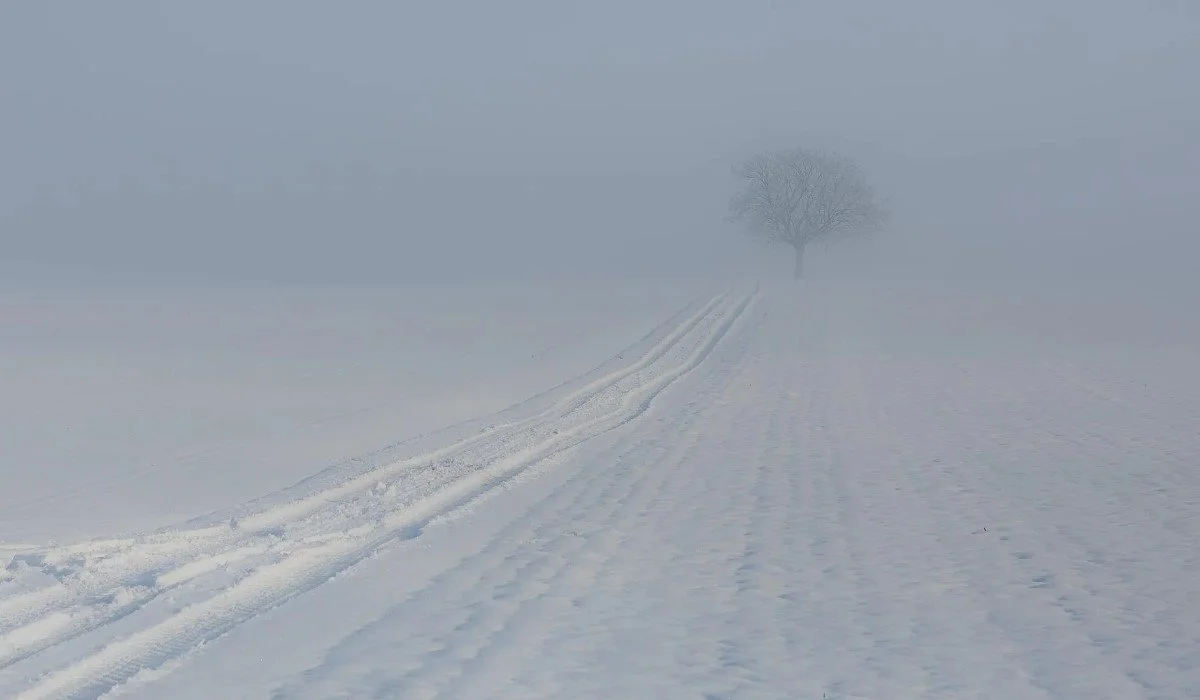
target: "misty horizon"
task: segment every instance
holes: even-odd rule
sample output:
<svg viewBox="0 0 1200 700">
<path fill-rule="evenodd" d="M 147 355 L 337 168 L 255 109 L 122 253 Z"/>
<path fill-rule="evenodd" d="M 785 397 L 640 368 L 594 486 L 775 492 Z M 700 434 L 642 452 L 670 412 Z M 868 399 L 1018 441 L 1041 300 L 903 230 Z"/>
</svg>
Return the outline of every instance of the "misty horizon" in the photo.
<svg viewBox="0 0 1200 700">
<path fill-rule="evenodd" d="M 1186 279 L 1199 249 L 1193 167 L 1200 154 L 1200 101 L 1188 87 L 1200 69 L 1200 17 L 1184 3 L 955 3 L 942 0 L 901 7 L 879 2 L 837 7 L 778 2 L 625 4 L 479 3 L 408 9 L 382 2 L 340 8 L 319 3 L 164 5 L 13 5 L 1 25 L 0 196 L 5 278 L 322 282 L 730 275 L 771 269 L 724 218 L 734 163 L 760 150 L 801 146 L 835 148 L 859 160 L 896 216 L 877 244 L 881 275 Z"/>
</svg>

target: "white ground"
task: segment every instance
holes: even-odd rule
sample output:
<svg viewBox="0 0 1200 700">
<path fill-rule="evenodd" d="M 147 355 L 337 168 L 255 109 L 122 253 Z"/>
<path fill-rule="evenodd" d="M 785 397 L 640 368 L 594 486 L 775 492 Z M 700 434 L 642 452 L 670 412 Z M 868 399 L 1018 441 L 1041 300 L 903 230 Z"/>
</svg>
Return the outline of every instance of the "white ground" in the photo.
<svg viewBox="0 0 1200 700">
<path fill-rule="evenodd" d="M 536 285 L 472 288 L 440 286 L 239 289 L 227 292 L 167 290 L 90 293 L 0 293 L 0 545 L 121 533 L 155 528 L 283 488 L 328 466 L 443 427 L 493 413 L 596 366 L 657 326 L 697 292 L 643 284 L 623 287 L 582 286 L 550 294 Z"/>
<path fill-rule="evenodd" d="M 1136 313 L 1110 300 L 964 297 L 818 284 L 762 290 L 740 289 L 699 301 L 597 370 L 513 409 L 334 469 L 253 502 L 143 535 L 11 549 L 0 587 L 0 697 L 277 698 L 1200 698 L 1200 369 L 1200 343 L 1186 315 Z"/>
</svg>

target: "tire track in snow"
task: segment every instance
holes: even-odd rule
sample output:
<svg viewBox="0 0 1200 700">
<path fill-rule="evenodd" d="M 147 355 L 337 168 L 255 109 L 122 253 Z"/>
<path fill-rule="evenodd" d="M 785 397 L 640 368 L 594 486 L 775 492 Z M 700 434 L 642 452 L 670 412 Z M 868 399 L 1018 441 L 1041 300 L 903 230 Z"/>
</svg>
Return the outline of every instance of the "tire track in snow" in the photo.
<svg viewBox="0 0 1200 700">
<path fill-rule="evenodd" d="M 258 547 L 278 557 L 277 550 L 292 548 L 298 538 L 325 540 L 340 531 L 334 519 L 350 520 L 339 527 L 353 531 L 364 519 L 354 500 L 381 494 L 396 502 L 389 510 L 416 504 L 453 480 L 477 470 L 476 464 L 506 458 L 520 438 L 530 441 L 530 428 L 562 425 L 604 392 L 632 381 L 720 317 L 732 294 L 728 291 L 715 297 L 668 332 L 640 357 L 566 395 L 542 411 L 527 418 L 495 424 L 477 434 L 425 454 L 392 463 L 293 501 L 280 504 L 226 524 L 161 531 L 138 538 L 119 538 L 23 552 L 13 558 L 9 568 L 32 565 L 53 577 L 57 583 L 0 599 L 0 670 L 50 647 L 134 613 L 159 596 L 190 580 L 205 558 L 218 567 L 232 563 L 229 552 Z M 315 531 L 280 541 L 282 528 L 301 529 L 307 518 L 315 521 Z M 395 485 L 380 487 L 388 478 L 410 487 L 398 494 Z M 469 452 L 480 446 L 494 448 L 481 455 Z M 443 469 L 448 461 L 459 469 Z"/>
<path fill-rule="evenodd" d="M 383 626 L 415 631 L 416 639 L 402 639 L 404 649 L 395 654 L 406 672 L 393 679 L 381 679 L 377 671 L 371 687 L 359 691 L 384 692 L 410 697 L 470 697 L 473 688 L 502 680 L 496 675 L 506 670 L 503 660 L 507 654 L 521 654 L 528 645 L 535 644 L 550 607 L 562 607 L 563 600 L 547 600 L 567 579 L 582 587 L 617 547 L 611 527 L 623 510 L 659 491 L 663 474 L 619 461 L 604 472 L 589 473 L 571 498 L 549 512 L 534 510 L 528 520 L 539 524 L 531 540 L 512 539 L 512 532 L 496 538 L 483 556 L 498 563 L 484 570 L 472 585 L 457 587 L 457 596 L 442 603 L 439 587 L 461 575 L 453 571 L 427 590 L 428 599 L 412 601 L 380 622 Z M 321 697 L 320 688 L 305 684 L 298 697 Z M 638 473 L 631 478 L 613 478 L 612 470 Z M 338 677 L 334 687 L 345 687 L 347 680 Z M 434 614 L 421 615 L 420 611 L 427 606 Z M 580 560 L 591 560 L 585 568 L 579 564 Z M 580 528 L 580 519 L 589 524 Z"/>
<path fill-rule="evenodd" d="M 547 544 L 559 542 L 564 536 L 563 528 L 571 513 L 616 500 L 615 483 L 604 480 L 599 472 L 590 472 L 584 477 L 566 481 L 519 518 L 495 533 L 483 549 L 441 574 L 376 621 L 354 633 L 327 654 L 324 664 L 305 673 L 299 682 L 276 690 L 275 698 L 322 697 L 352 688 L 356 694 L 373 695 L 385 684 L 389 691 L 419 692 L 413 680 L 416 671 L 423 669 L 431 673 L 443 672 L 463 660 L 448 657 L 448 636 L 457 631 L 470 630 L 495 615 L 484 607 L 491 599 L 478 593 L 485 586 L 490 590 L 507 588 L 528 577 L 531 570 L 549 570 L 551 555 L 540 552 Z M 359 655 L 363 648 L 388 650 L 388 669 L 371 671 L 346 665 L 346 661 Z M 400 626 L 404 630 L 400 635 L 387 636 L 388 625 Z M 533 529 L 529 523 L 542 523 Z"/>
<path fill-rule="evenodd" d="M 110 689 L 144 669 L 158 667 L 269 608 L 323 583 L 392 540 L 417 536 L 424 525 L 506 481 L 531 465 L 638 418 L 658 394 L 702 363 L 756 297 L 757 293 L 715 299 L 636 362 L 580 389 L 537 416 L 517 423 L 515 431 L 498 428 L 422 458 L 421 462 L 444 459 L 460 449 L 483 446 L 499 456 L 484 465 L 467 461 L 445 478 L 422 482 L 406 494 L 416 497 L 397 508 L 387 488 L 379 489 L 380 477 L 409 473 L 419 464 L 405 463 L 384 468 L 385 474 L 373 472 L 304 499 L 248 517 L 214 537 L 218 552 L 265 537 L 289 544 L 279 560 L 262 565 L 211 597 L 190 605 L 152 625 L 103 646 L 90 655 L 41 678 L 19 698 L 93 697 Z M 196 560 L 194 537 L 181 548 L 186 567 Z M 297 547 L 293 530 L 304 535 L 307 542 Z M 51 635 L 44 641 L 54 644 L 68 637 Z M 89 629 L 112 619 L 88 620 Z M 151 594 L 138 605 L 162 592 L 150 585 Z M 356 496 L 367 503 L 344 501 Z"/>
<path fill-rule="evenodd" d="M 701 438 L 730 428 L 713 424 L 709 407 L 719 398 L 760 314 L 754 314 L 737 333 L 735 342 L 721 345 L 721 359 L 699 384 L 689 382 L 686 404 L 679 410 L 651 415 L 597 456 L 573 454 L 568 470 L 583 462 L 595 466 L 570 475 L 552 492 L 490 537 L 486 546 L 431 581 L 418 592 L 329 651 L 321 664 L 274 692 L 277 699 L 328 697 L 333 695 L 480 698 L 492 697 L 498 687 L 535 696 L 555 695 L 537 674 L 545 657 L 563 645 L 553 639 L 562 620 L 594 593 L 597 585 L 620 586 L 604 579 L 612 574 L 612 562 L 623 553 L 631 537 L 643 535 L 660 499 L 687 483 L 689 463 L 695 460 Z M 388 661 L 385 668 L 364 668 L 352 660 L 384 650 Z M 647 435 L 670 435 L 673 439 L 645 444 Z"/>
<path fill-rule="evenodd" d="M 614 531 L 602 530 L 603 550 L 568 570 L 557 606 L 534 623 L 536 632 L 520 650 L 507 643 L 487 671 L 463 679 L 469 682 L 451 687 L 445 696 L 471 698 L 496 697 L 499 688 L 503 697 L 633 697 L 642 689 L 638 670 L 648 668 L 663 670 L 681 664 L 686 675 L 707 675 L 719 661 L 719 649 L 710 630 L 693 631 L 688 621 L 664 616 L 664 611 L 678 612 L 681 601 L 698 597 L 712 598 L 712 608 L 727 609 L 728 596 L 721 591 L 737 566 L 724 557 L 737 551 L 724 548 L 708 553 L 721 536 L 709 537 L 729 513 L 715 519 L 702 495 L 720 493 L 735 499 L 739 492 L 715 472 L 702 467 L 712 456 L 713 446 L 744 438 L 756 424 L 754 403 L 736 404 L 736 416 L 729 415 L 729 382 L 741 376 L 746 354 L 746 346 L 727 349 L 721 373 L 690 393 L 688 403 L 655 421 L 640 423 L 629 440 L 585 459 L 587 463 L 627 463 L 656 476 L 654 488 L 636 492 L 614 520 Z M 701 580 L 713 583 L 712 589 L 692 579 L 697 567 L 688 568 L 698 556 L 705 558 Z M 637 657 L 632 668 L 609 657 L 623 652 Z M 720 679 L 706 681 L 714 694 L 721 686 Z M 563 676 L 573 678 L 570 689 L 562 687 Z M 584 511 L 575 520 L 591 521 Z"/>
<path fill-rule="evenodd" d="M 580 606 L 605 574 L 613 570 L 614 564 L 635 536 L 646 531 L 630 523 L 634 518 L 654 511 L 649 505 L 681 485 L 676 481 L 686 474 L 685 465 L 694 457 L 704 437 L 713 434 L 712 413 L 705 409 L 721 395 L 733 377 L 740 373 L 750 337 L 762 316 L 757 314 L 738 335 L 738 348 L 729 348 L 717 371 L 712 372 L 702 386 L 693 389 L 683 409 L 659 420 L 670 423 L 672 429 L 655 431 L 675 436 L 656 458 L 647 459 L 645 437 L 651 424 L 642 422 L 640 429 L 616 446 L 614 463 L 630 473 L 622 495 L 599 523 L 592 517 L 579 517 L 584 511 L 573 509 L 567 512 L 571 529 L 565 534 L 585 541 L 568 564 L 559 568 L 554 579 L 547 581 L 548 590 L 558 592 L 556 596 L 541 595 L 526 601 L 525 605 L 510 617 L 504 635 L 492 635 L 486 653 L 476 657 L 443 692 L 443 696 L 473 700 L 488 700 L 497 687 L 512 687 L 515 678 L 531 665 L 522 663 L 541 656 L 561 615 Z M 617 475 L 607 475 L 610 481 Z"/>
</svg>

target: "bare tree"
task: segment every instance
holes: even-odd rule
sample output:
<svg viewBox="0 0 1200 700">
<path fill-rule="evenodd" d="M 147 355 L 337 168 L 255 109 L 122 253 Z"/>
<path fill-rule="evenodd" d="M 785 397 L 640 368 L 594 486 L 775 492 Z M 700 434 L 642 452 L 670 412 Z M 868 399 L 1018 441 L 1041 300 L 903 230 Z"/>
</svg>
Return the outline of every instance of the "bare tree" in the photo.
<svg viewBox="0 0 1200 700">
<path fill-rule="evenodd" d="M 795 253 L 795 278 L 801 278 L 806 247 L 815 241 L 828 241 L 840 236 L 874 229 L 883 223 L 886 215 L 856 163 L 842 155 L 807 149 L 794 149 L 753 156 L 733 169 L 741 188 L 730 202 L 731 219 L 745 224 L 753 233 L 791 246 Z"/>
</svg>

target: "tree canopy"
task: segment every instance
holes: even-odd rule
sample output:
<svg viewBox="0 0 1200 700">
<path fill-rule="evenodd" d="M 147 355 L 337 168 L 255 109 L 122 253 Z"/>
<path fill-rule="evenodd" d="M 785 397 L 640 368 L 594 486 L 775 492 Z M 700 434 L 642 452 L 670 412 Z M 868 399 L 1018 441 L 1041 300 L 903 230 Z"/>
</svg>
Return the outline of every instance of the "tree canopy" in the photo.
<svg viewBox="0 0 1200 700">
<path fill-rule="evenodd" d="M 849 158 L 835 153 L 799 148 L 753 156 L 733 169 L 741 186 L 730 202 L 731 218 L 746 225 L 751 232 L 791 246 L 796 250 L 797 276 L 799 276 L 804 249 L 809 243 L 876 228 L 885 220 L 886 214 L 857 164 Z"/>
</svg>

